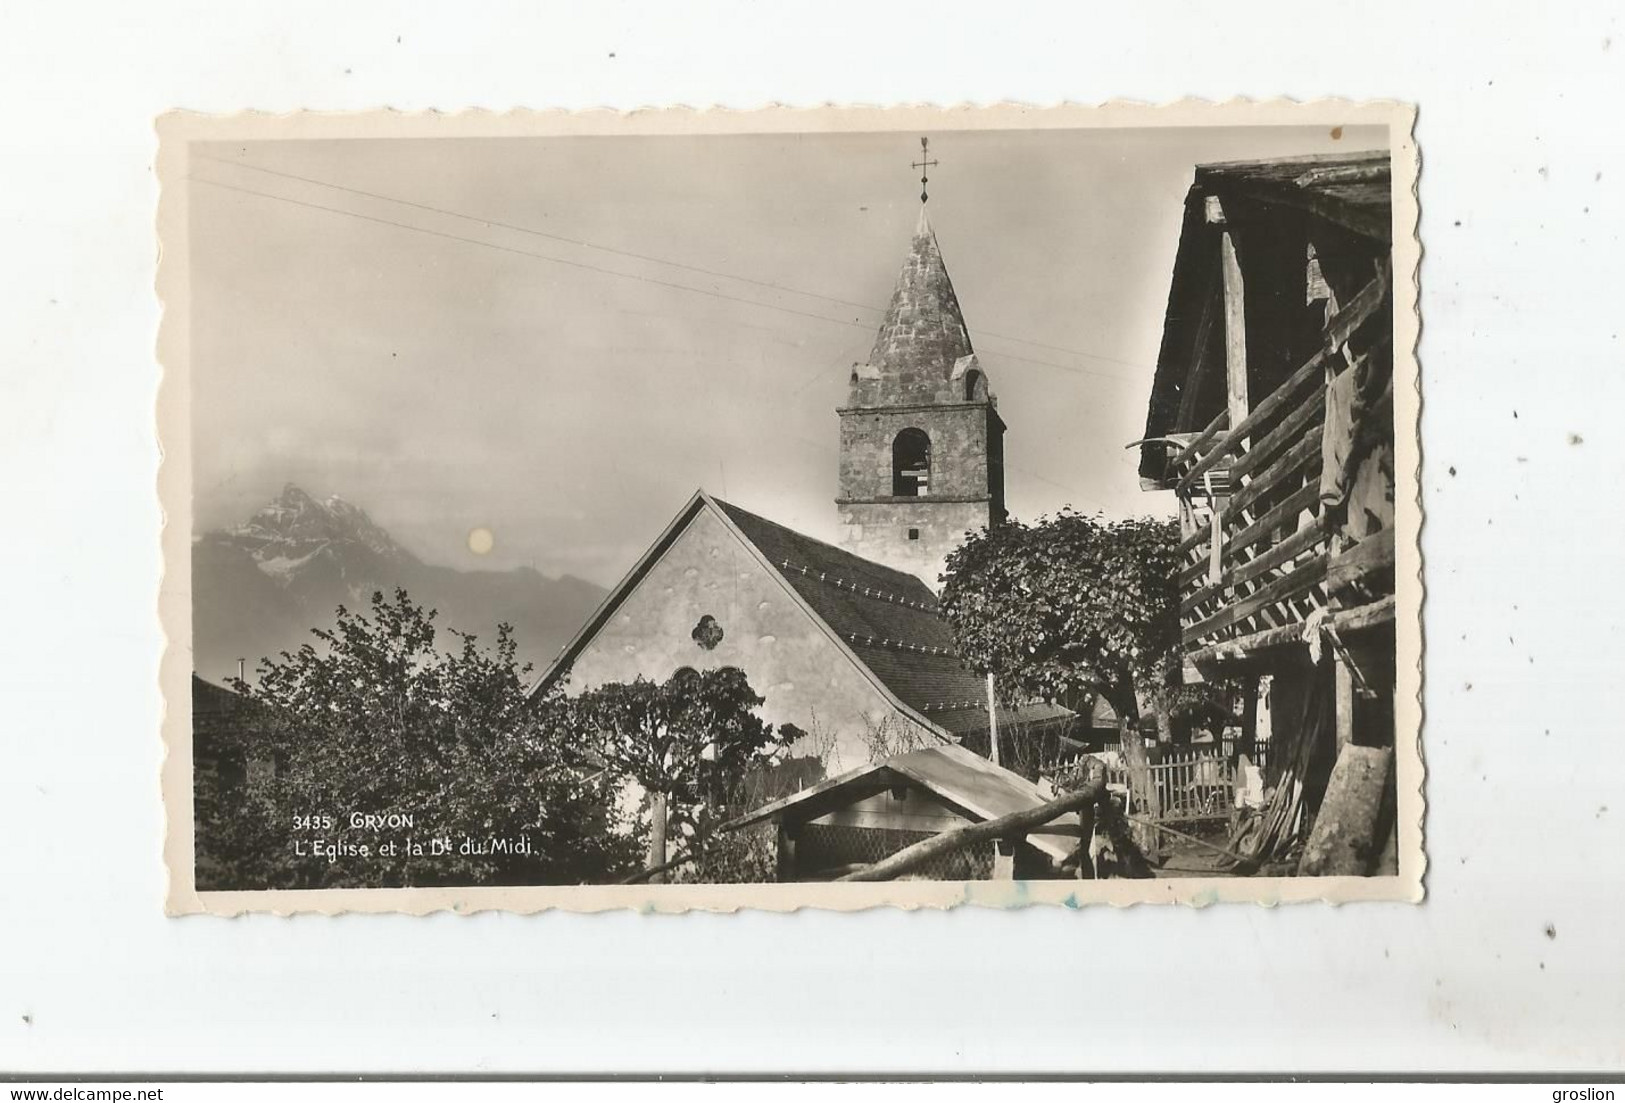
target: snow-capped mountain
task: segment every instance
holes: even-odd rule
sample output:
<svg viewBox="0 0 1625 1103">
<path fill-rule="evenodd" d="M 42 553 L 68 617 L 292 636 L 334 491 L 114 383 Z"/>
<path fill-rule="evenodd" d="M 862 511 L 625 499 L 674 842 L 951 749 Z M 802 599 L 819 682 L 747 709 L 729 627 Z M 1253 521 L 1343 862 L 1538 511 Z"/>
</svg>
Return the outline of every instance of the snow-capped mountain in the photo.
<svg viewBox="0 0 1625 1103">
<path fill-rule="evenodd" d="M 320 503 L 290 482 L 279 496 L 256 512 L 248 522 L 229 531 L 230 540 L 252 551 L 262 568 L 275 575 L 293 570 L 292 564 L 302 561 L 334 545 L 363 549 L 378 556 L 408 560 L 415 558 L 399 545 L 360 508 L 335 495 Z"/>
<path fill-rule="evenodd" d="M 374 591 L 405 587 L 416 602 L 437 610 L 436 626 L 473 632 L 489 643 L 499 622 L 513 623 L 521 659 L 544 665 L 582 624 L 604 596 L 603 588 L 571 576 L 553 579 L 531 569 L 468 572 L 427 564 L 400 545 L 361 508 L 336 496 L 320 501 L 291 484 L 242 525 L 199 535 L 193 547 L 194 670 L 216 683 L 234 675 L 239 656 L 252 672 L 261 657 L 311 641 L 310 629 L 331 626 L 337 605 L 365 610 Z"/>
</svg>

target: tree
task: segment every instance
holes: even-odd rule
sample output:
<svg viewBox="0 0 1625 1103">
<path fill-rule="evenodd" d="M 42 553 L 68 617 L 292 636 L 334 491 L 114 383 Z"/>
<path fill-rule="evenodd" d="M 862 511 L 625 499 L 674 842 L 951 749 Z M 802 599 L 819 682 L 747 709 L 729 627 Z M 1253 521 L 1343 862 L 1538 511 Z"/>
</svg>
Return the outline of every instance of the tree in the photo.
<svg viewBox="0 0 1625 1103">
<path fill-rule="evenodd" d="M 1170 692 L 1178 660 L 1179 629 L 1177 577 L 1180 567 L 1178 529 L 1172 520 L 1135 519 L 1112 521 L 1067 510 L 1029 525 L 1012 521 L 972 535 L 948 557 L 939 608 L 952 629 L 961 652 L 979 673 L 993 673 L 1001 694 L 1011 699 L 1068 700 L 1098 693 L 1131 725 L 1140 720 L 1142 699 L 1152 706 L 1164 727 L 1176 695 Z"/>
<path fill-rule="evenodd" d="M 1150 706 L 1163 739 L 1172 736 L 1175 714 L 1205 695 L 1199 688 L 1193 694 L 1178 685 L 1180 629 L 1177 578 L 1181 565 L 1177 524 L 1171 520 L 1137 519 L 1109 521 L 1067 509 L 1030 526 L 1012 521 L 972 535 L 948 557 L 939 608 L 952 629 L 961 653 L 978 672 L 993 674 L 1000 693 L 1008 699 L 1076 700 L 1099 693 L 1118 714 L 1123 750 L 1131 782 L 1144 806 L 1156 813 L 1157 799 L 1140 730 L 1143 702 Z M 1158 840 L 1149 829 L 1139 832 L 1142 846 L 1154 849 Z"/>
<path fill-rule="evenodd" d="M 589 736 L 596 753 L 611 771 L 639 785 L 650 798 L 651 818 L 649 869 L 666 863 L 665 840 L 670 827 L 687 837 L 691 850 L 703 852 L 718 826 L 733 812 L 737 794 L 752 773 L 771 765 L 794 738 L 793 728 L 774 729 L 755 714 L 763 699 L 752 690 L 742 669 L 725 667 L 700 672 L 683 666 L 662 684 L 640 677 L 629 683 L 610 683 L 584 693 L 573 704 L 575 729 Z"/>
<path fill-rule="evenodd" d="M 312 630 L 318 642 L 261 662 L 256 683 L 234 686 L 254 703 L 257 721 L 241 734 L 245 759 L 276 763 L 233 791 L 199 778 L 199 849 L 213 857 L 223 887 L 382 887 L 440 885 L 577 883 L 610 880 L 635 866 L 640 844 L 611 822 L 612 785 L 568 746 L 561 697 L 528 701 L 510 626 L 500 625 L 494 649 L 481 648 L 475 636 L 453 631 L 459 643 L 451 652 L 437 648 L 434 617 L 398 588 L 391 601 L 374 592 L 369 616 L 339 607 L 333 628 Z"/>
</svg>

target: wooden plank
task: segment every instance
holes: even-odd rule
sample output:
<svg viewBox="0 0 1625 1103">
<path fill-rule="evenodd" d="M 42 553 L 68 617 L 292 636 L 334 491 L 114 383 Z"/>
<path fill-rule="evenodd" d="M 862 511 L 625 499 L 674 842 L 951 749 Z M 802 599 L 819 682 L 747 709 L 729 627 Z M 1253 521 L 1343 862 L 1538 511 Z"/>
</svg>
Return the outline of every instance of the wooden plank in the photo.
<svg viewBox="0 0 1625 1103">
<path fill-rule="evenodd" d="M 1357 544 L 1345 547 L 1333 561 L 1328 572 L 1327 585 L 1329 590 L 1340 590 L 1372 573 L 1392 567 L 1395 561 L 1394 529 L 1389 528 L 1370 535 Z"/>
<path fill-rule="evenodd" d="M 1224 520 L 1241 515 L 1244 510 L 1260 498 L 1280 487 L 1284 480 L 1302 472 L 1312 477 L 1319 474 L 1322 462 L 1322 440 L 1321 427 L 1317 425 L 1312 427 L 1280 458 L 1232 497 L 1224 512 Z"/>
<path fill-rule="evenodd" d="M 1375 602 L 1337 612 L 1331 618 L 1334 627 L 1341 631 L 1356 631 L 1380 625 L 1395 618 L 1396 604 L 1394 595 L 1388 595 Z"/>
<path fill-rule="evenodd" d="M 1220 234 L 1220 245 L 1223 291 L 1225 336 L 1227 407 L 1230 423 L 1234 425 L 1246 420 L 1249 410 L 1244 281 L 1236 250 L 1233 229 L 1227 228 Z"/>
<path fill-rule="evenodd" d="M 1182 556 L 1187 555 L 1194 549 L 1210 539 L 1211 528 L 1216 518 L 1210 514 L 1210 518 L 1183 540 L 1179 546 L 1178 553 Z M 1206 568 L 1206 553 L 1205 548 L 1201 560 L 1204 571 Z"/>
<path fill-rule="evenodd" d="M 836 810 L 806 822 L 814 825 L 856 827 L 934 833 L 955 829 L 968 823 L 965 817 L 955 815 L 944 810 L 941 814 L 918 814 L 874 808 L 853 807 Z"/>
<path fill-rule="evenodd" d="M 1317 517 L 1285 540 L 1256 557 L 1234 565 L 1221 579 L 1218 584 L 1208 586 L 1184 599 L 1180 611 L 1185 612 L 1221 594 L 1227 589 L 1243 584 L 1274 568 L 1287 562 L 1325 539 L 1329 520 L 1322 517 Z"/>
<path fill-rule="evenodd" d="M 1336 744 L 1340 750 L 1352 742 L 1354 731 L 1355 696 L 1353 674 L 1348 661 L 1339 648 L 1334 657 L 1335 718 Z"/>
<path fill-rule="evenodd" d="M 1313 388 L 1303 402 L 1282 420 L 1230 468 L 1230 478 L 1238 486 L 1243 478 L 1275 457 L 1288 442 L 1295 439 L 1307 426 L 1323 424 L 1325 413 L 1325 392 L 1323 388 Z"/>
<path fill-rule="evenodd" d="M 1329 556 L 1322 555 L 1307 562 L 1246 598 L 1232 604 L 1183 633 L 1184 643 L 1190 644 L 1224 629 L 1270 605 L 1300 593 L 1324 580 Z"/>
<path fill-rule="evenodd" d="M 1095 805 L 1106 795 L 1106 770 L 1098 759 L 1084 759 L 1089 765 L 1087 779 L 1079 789 L 1032 809 L 1012 813 L 994 820 L 948 832 L 912 845 L 879 862 L 839 878 L 843 881 L 876 881 L 893 879 L 940 855 L 952 853 L 989 840 L 1021 837 L 1069 812 L 1078 812 L 1082 822 L 1092 825 Z"/>
<path fill-rule="evenodd" d="M 1317 484 L 1308 484 L 1273 508 L 1259 519 L 1226 540 L 1226 557 L 1228 562 L 1233 562 L 1245 550 L 1265 538 L 1269 538 L 1276 529 L 1283 527 L 1287 521 L 1319 501 L 1319 488 Z M 1180 589 L 1186 589 L 1207 573 L 1208 563 L 1205 553 L 1186 566 L 1178 576 Z M 1329 518 L 1323 522 L 1317 522 L 1329 529 Z"/>
<path fill-rule="evenodd" d="M 1328 354 L 1335 351 L 1348 341 L 1355 331 L 1376 313 L 1387 297 L 1388 283 L 1385 270 L 1366 284 L 1350 301 L 1347 306 L 1341 309 L 1329 319 L 1323 333 L 1323 348 Z"/>
<path fill-rule="evenodd" d="M 1342 200 L 1334 194 L 1318 189 L 1304 189 L 1291 184 L 1256 178 L 1247 182 L 1249 197 L 1267 205 L 1285 206 L 1308 212 L 1338 224 L 1360 235 L 1385 243 L 1391 240 L 1390 214 L 1386 208 L 1376 211 Z"/>
<path fill-rule="evenodd" d="M 1168 470 L 1173 471 L 1194 459 L 1197 452 L 1217 435 L 1228 423 L 1228 410 L 1221 410 L 1209 424 L 1178 453 L 1169 461 Z"/>
<path fill-rule="evenodd" d="M 1178 586 L 1181 591 L 1185 589 L 1205 576 L 1208 566 L 1207 561 L 1204 559 L 1190 563 L 1179 572 L 1178 579 Z"/>
<path fill-rule="evenodd" d="M 1226 456 L 1239 450 L 1239 444 L 1278 410 L 1309 380 L 1322 381 L 1322 370 L 1326 362 L 1359 326 L 1369 319 L 1382 303 L 1387 290 L 1386 281 L 1378 277 L 1369 283 L 1341 310 L 1329 320 L 1323 334 L 1323 346 L 1290 377 L 1267 396 L 1217 444 L 1203 458 L 1194 469 L 1180 480 L 1177 489 L 1184 490 L 1203 472 Z"/>
<path fill-rule="evenodd" d="M 1222 576 L 1224 552 L 1224 538 L 1223 527 L 1216 525 L 1210 525 L 1209 571 L 1208 577 L 1211 581 L 1215 581 Z"/>
<path fill-rule="evenodd" d="M 1231 554 L 1236 555 L 1262 540 L 1271 538 L 1274 531 L 1285 526 L 1287 522 L 1319 502 L 1319 483 L 1310 482 L 1289 495 L 1255 521 L 1230 538 L 1228 542 Z M 1329 528 L 1329 517 L 1323 524 Z"/>
<path fill-rule="evenodd" d="M 1329 516 L 1320 515 L 1313 518 L 1286 539 L 1251 559 L 1234 564 L 1230 576 L 1231 585 L 1238 585 L 1250 581 L 1258 576 L 1291 560 L 1326 539 L 1331 523 Z"/>
<path fill-rule="evenodd" d="M 1391 179 L 1389 163 L 1385 160 L 1375 160 L 1365 164 L 1342 165 L 1319 167 L 1308 170 L 1294 180 L 1299 187 L 1362 182 L 1385 182 Z"/>
<path fill-rule="evenodd" d="M 1255 633 L 1192 650 L 1186 655 L 1185 662 L 1198 667 L 1220 662 L 1245 660 L 1261 652 L 1285 645 L 1303 643 L 1303 625 L 1298 623 Z M 1335 612 L 1328 618 L 1330 625 L 1340 631 L 1354 631 L 1375 626 L 1395 618 L 1395 598 L 1391 595 L 1369 604 Z"/>
</svg>

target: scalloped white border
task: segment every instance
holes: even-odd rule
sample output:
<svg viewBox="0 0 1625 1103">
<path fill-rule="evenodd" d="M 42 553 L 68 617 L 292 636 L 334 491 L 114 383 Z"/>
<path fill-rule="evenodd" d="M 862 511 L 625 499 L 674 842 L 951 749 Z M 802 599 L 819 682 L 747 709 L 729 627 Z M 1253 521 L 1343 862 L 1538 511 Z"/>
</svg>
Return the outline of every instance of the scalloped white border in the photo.
<svg viewBox="0 0 1625 1103">
<path fill-rule="evenodd" d="M 158 610 L 167 644 L 160 670 L 165 754 L 161 778 L 166 825 L 167 914 L 435 913 L 639 910 L 646 912 L 896 908 L 947 908 L 966 903 L 1001 908 L 1035 905 L 1280 903 L 1423 900 L 1425 870 L 1421 612 L 1424 595 L 1421 560 L 1419 311 L 1418 154 L 1413 106 L 1392 101 L 1186 100 L 1160 105 L 1120 100 L 1097 106 L 992 105 L 727 109 L 652 108 L 627 111 L 397 112 L 204 115 L 178 111 L 158 118 L 158 293 L 163 309 L 157 351 L 163 374 L 157 404 L 157 427 L 163 458 L 157 482 L 164 521 Z M 191 440 L 190 436 L 187 155 L 192 141 L 606 135 L 734 134 L 799 132 L 1275 126 L 1385 125 L 1393 156 L 1393 237 L 1395 282 L 1395 375 L 1411 385 L 1395 387 L 1396 481 L 1411 492 L 1396 494 L 1397 602 L 1396 770 L 1400 835 L 1399 873 L 1390 877 L 1254 878 L 1025 882 L 948 882 L 200 892 L 194 888 L 191 711 Z"/>
</svg>

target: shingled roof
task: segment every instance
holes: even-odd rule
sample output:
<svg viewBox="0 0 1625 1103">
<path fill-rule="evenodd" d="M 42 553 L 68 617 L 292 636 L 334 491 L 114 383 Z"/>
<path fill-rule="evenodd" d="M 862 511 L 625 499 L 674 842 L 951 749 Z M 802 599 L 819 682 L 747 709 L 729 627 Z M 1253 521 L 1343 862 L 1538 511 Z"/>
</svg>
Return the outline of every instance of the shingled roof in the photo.
<svg viewBox="0 0 1625 1103">
<path fill-rule="evenodd" d="M 916 720 L 955 740 L 988 729 L 985 680 L 962 665 L 947 624 L 938 616 L 935 594 L 916 576 L 867 560 L 699 491 L 544 674 L 538 691 L 564 672 L 640 579 L 702 509 L 712 510 L 750 547 L 886 692 Z M 1063 707 L 1041 705 L 999 710 L 1000 723 L 1055 721 L 1073 715 Z"/>
</svg>

